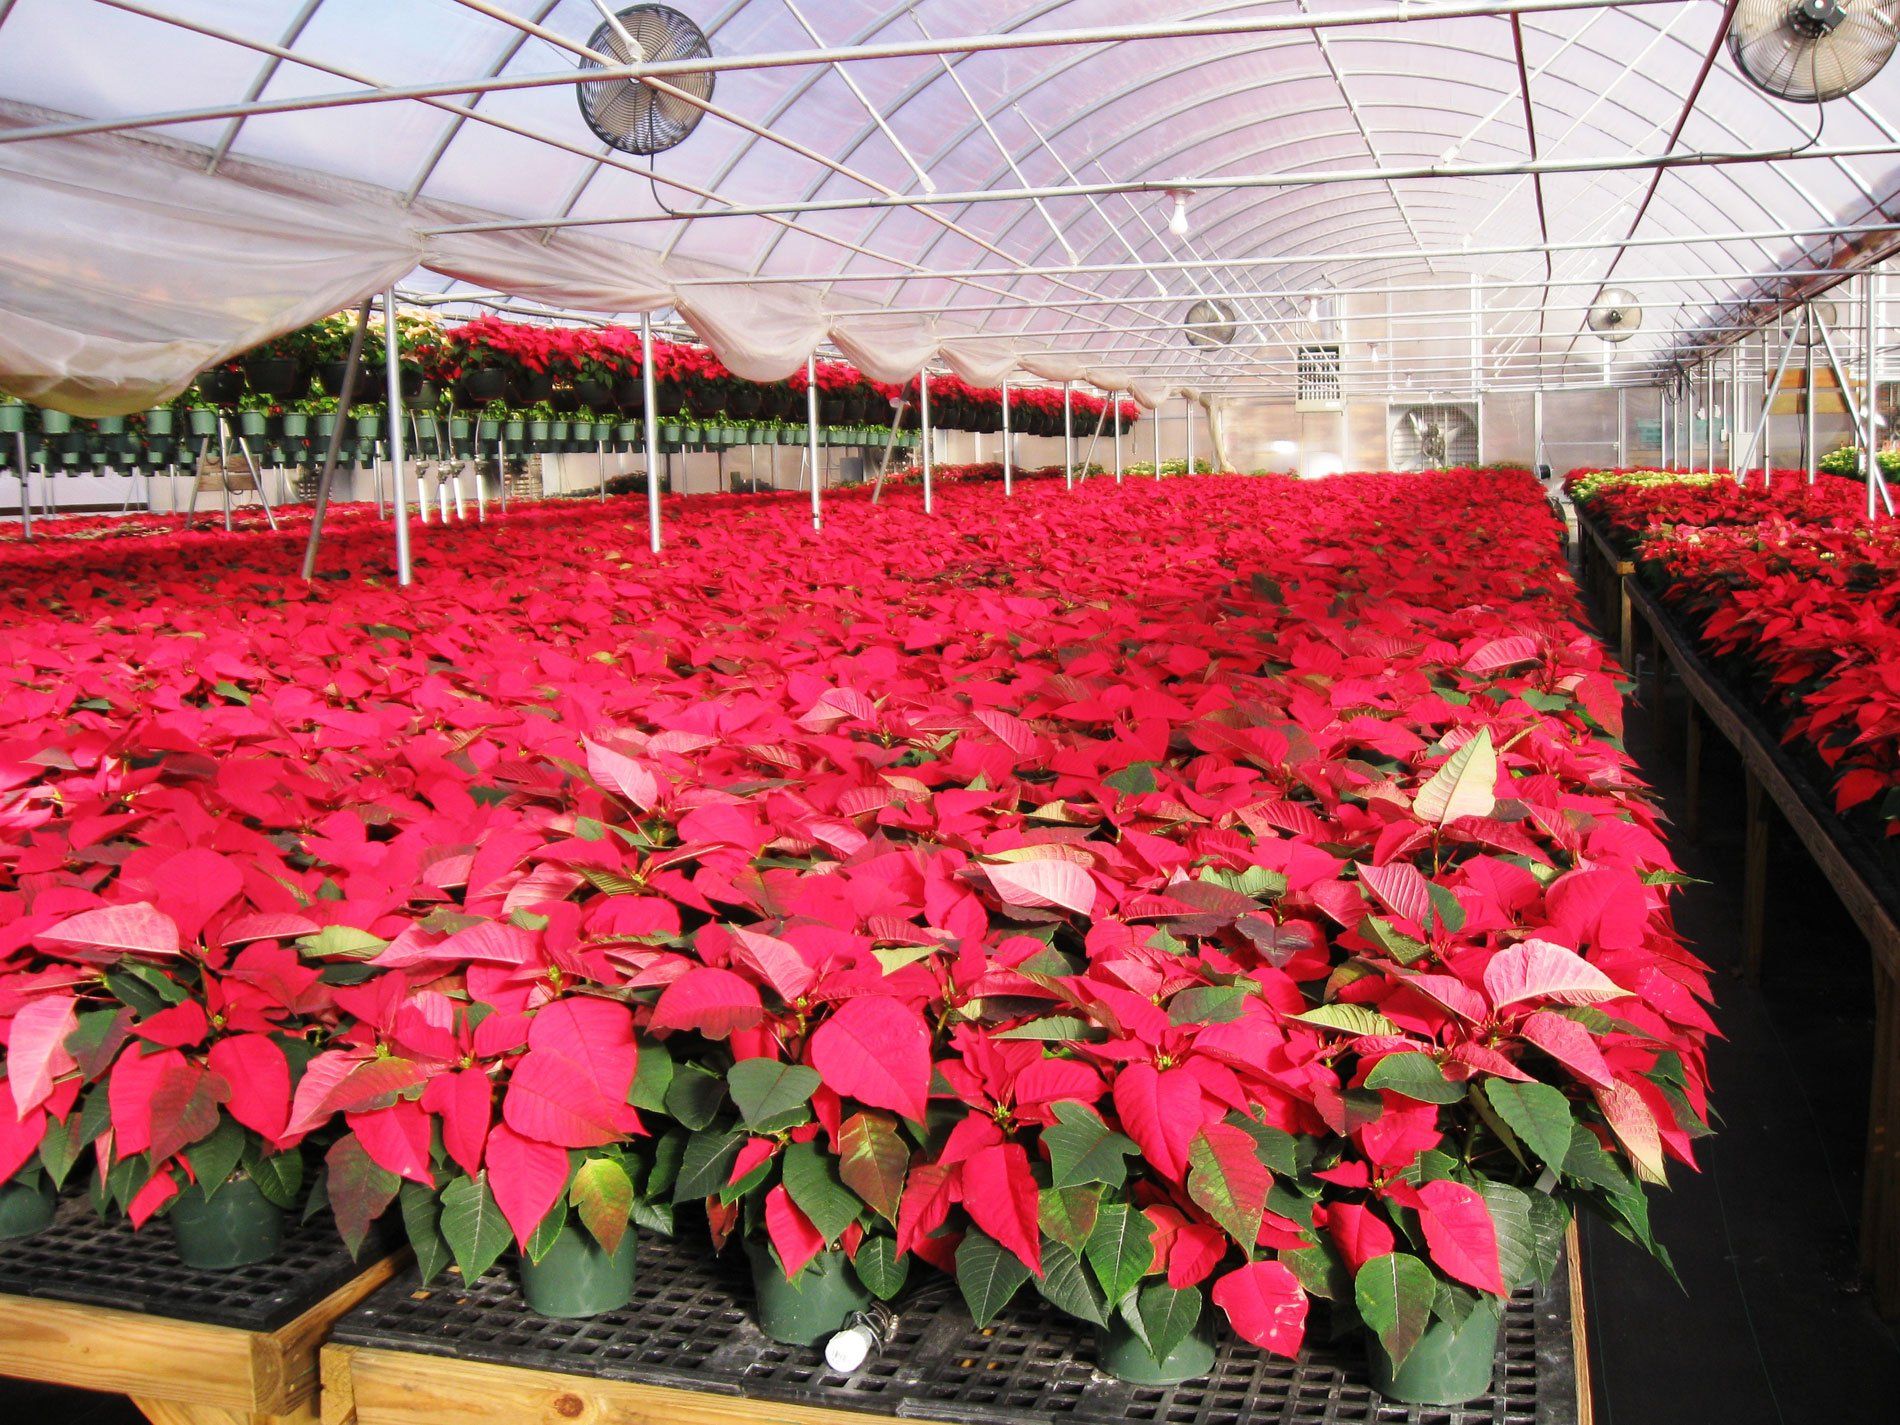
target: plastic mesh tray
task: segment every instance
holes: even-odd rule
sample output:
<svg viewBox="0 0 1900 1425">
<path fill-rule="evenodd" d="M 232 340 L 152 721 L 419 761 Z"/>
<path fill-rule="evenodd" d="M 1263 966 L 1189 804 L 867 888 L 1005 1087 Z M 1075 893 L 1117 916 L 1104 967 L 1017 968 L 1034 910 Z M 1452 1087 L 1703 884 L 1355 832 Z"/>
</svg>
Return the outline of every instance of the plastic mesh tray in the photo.
<svg viewBox="0 0 1900 1425">
<path fill-rule="evenodd" d="M 123 1221 L 102 1222 L 82 1199 L 64 1200 L 54 1225 L 33 1237 L 0 1241 L 0 1293 L 116 1309 L 247 1331 L 270 1332 L 288 1323 L 387 1254 L 389 1249 L 375 1234 L 364 1247 L 360 1264 L 348 1255 L 327 1212 L 287 1232 L 281 1252 L 270 1261 L 225 1271 L 192 1269 L 177 1259 L 169 1226 L 161 1219 L 136 1232 Z"/>
<path fill-rule="evenodd" d="M 1077 1425 L 1353 1425 L 1357 1422 L 1414 1422 L 1418 1425 L 1577 1425 L 1577 1404 L 1568 1297 L 1562 1290 L 1518 1294 L 1507 1311 L 1492 1395 L 1463 1407 L 1410 1407 L 1386 1400 L 1370 1389 L 1356 1338 L 1336 1346 L 1313 1340 L 1297 1362 L 1266 1355 L 1224 1333 L 1216 1365 L 1204 1379 L 1166 1387 L 1137 1387 L 1097 1373 L 1092 1330 L 1044 1305 L 1027 1286 L 989 1328 L 975 1329 L 954 1289 L 902 1307 L 893 1340 L 853 1376 L 827 1369 L 820 1349 L 781 1346 L 763 1337 L 749 1317 L 750 1284 L 738 1252 L 714 1258 L 705 1239 L 640 1238 L 637 1299 L 624 1310 L 581 1321 L 551 1320 L 527 1311 L 507 1269 L 495 1268 L 471 1286 L 450 1272 L 423 1288 L 410 1272 L 376 1293 L 337 1323 L 332 1339 L 347 1344 L 790 1404 L 948 1422 L 1073 1422 Z"/>
</svg>

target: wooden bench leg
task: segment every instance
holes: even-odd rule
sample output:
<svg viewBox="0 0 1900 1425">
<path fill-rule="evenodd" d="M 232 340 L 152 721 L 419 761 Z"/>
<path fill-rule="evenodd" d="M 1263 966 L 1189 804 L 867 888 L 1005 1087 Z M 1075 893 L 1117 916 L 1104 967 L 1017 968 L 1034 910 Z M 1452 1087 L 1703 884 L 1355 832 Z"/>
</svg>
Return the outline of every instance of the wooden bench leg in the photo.
<svg viewBox="0 0 1900 1425">
<path fill-rule="evenodd" d="M 1669 666 L 1666 660 L 1661 637 L 1652 628 L 1649 642 L 1650 663 L 1645 697 L 1648 707 L 1652 743 L 1658 752 L 1665 750 L 1668 742 L 1665 714 L 1665 703 Z"/>
<path fill-rule="evenodd" d="M 1871 1285 L 1878 1311 L 1889 1320 L 1900 1318 L 1900 1027 L 1895 1020 L 1900 1011 L 1900 989 L 1892 974 L 1876 963 L 1873 971 L 1875 1007 L 1874 1052 L 1860 1240 L 1862 1270 Z"/>
<path fill-rule="evenodd" d="M 1692 843 L 1699 841 L 1701 826 L 1701 762 L 1703 727 L 1703 718 L 1699 705 L 1691 696 L 1687 701 L 1687 717 L 1685 735 L 1685 799 L 1683 829 L 1686 839 Z"/>
<path fill-rule="evenodd" d="M 1629 587 L 1625 576 L 1614 576 L 1619 610 L 1619 653 L 1622 665 L 1626 673 L 1634 673 L 1634 635 Z"/>
<path fill-rule="evenodd" d="M 1751 983 L 1759 980 L 1764 948 L 1765 883 L 1768 859 L 1769 830 L 1764 789 L 1753 769 L 1745 769 L 1746 809 L 1745 857 L 1743 892 L 1743 974 Z"/>
</svg>

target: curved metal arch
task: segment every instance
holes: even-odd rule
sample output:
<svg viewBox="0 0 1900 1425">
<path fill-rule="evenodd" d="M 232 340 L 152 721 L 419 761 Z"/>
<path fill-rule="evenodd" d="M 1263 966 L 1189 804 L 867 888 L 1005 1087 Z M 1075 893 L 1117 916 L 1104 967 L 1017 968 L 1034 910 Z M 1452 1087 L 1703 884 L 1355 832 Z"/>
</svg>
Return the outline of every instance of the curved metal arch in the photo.
<svg viewBox="0 0 1900 1425">
<path fill-rule="evenodd" d="M 301 9 L 294 14 L 279 43 L 280 48 L 292 49 L 325 0 L 304 0 Z M 240 116 L 230 120 L 214 148 L 204 170 L 213 174 L 230 151 L 245 123 L 244 117 Z M 245 103 L 258 99 L 284 62 L 280 56 L 272 55 L 266 58 L 244 96 Z"/>
<path fill-rule="evenodd" d="M 405 192 L 404 205 L 413 204 L 437 169 L 452 144 L 468 121 L 468 115 L 458 114 L 451 118 Z M 484 77 L 497 79 L 532 37 L 525 31 L 504 28 L 504 43 Z M 541 0 L 540 8 L 531 16 L 536 23 L 543 23 L 561 0 Z M 473 110 L 479 106 L 484 94 L 478 92 L 469 96 L 468 109 Z"/>
</svg>

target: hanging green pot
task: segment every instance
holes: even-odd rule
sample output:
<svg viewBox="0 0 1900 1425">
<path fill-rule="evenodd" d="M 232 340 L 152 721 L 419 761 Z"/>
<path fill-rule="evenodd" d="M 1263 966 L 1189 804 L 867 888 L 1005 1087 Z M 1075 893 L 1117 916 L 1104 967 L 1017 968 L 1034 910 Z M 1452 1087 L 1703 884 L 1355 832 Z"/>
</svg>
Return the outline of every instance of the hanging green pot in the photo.
<svg viewBox="0 0 1900 1425">
<path fill-rule="evenodd" d="M 616 426 L 616 438 L 621 444 L 630 446 L 638 441 L 640 433 L 640 425 L 635 422 L 622 422 Z"/>
<path fill-rule="evenodd" d="M 413 414 L 414 426 L 418 439 L 422 441 L 432 441 L 436 433 L 436 420 L 434 414 L 428 410 Z"/>
<path fill-rule="evenodd" d="M 1376 1334 L 1367 1333 L 1367 1355 L 1374 1388 L 1382 1395 L 1407 1404 L 1454 1405 L 1470 1402 L 1490 1391 L 1500 1331 L 1502 1303 L 1498 1298 L 1485 1296 L 1459 1327 L 1435 1319 L 1397 1369 Z"/>
<path fill-rule="evenodd" d="M 7 399 L 0 401 L 0 434 L 13 434 L 23 432 L 26 426 L 26 407 L 23 402 Z"/>
<path fill-rule="evenodd" d="M 676 423 L 667 423 L 660 426 L 660 436 L 662 441 L 667 444 L 677 444 L 681 441 L 683 431 L 681 426 Z"/>
<path fill-rule="evenodd" d="M 265 411 L 245 410 L 238 413 L 237 418 L 239 434 L 246 437 L 259 437 L 265 434 L 268 416 Z"/>
<path fill-rule="evenodd" d="M 119 434 L 123 433 L 125 426 L 124 417 L 119 416 L 97 418 L 93 423 L 95 430 L 101 435 Z"/>
<path fill-rule="evenodd" d="M 282 435 L 287 439 L 302 439 L 308 435 L 310 417 L 306 413 L 294 412 L 286 412 L 281 418 Z"/>
<path fill-rule="evenodd" d="M 569 440 L 573 422 L 564 420 L 557 420 L 549 423 L 549 439 L 559 442 Z"/>
<path fill-rule="evenodd" d="M 576 1223 L 570 1222 L 538 1263 L 522 1255 L 518 1268 L 523 1295 L 530 1309 L 543 1316 L 558 1318 L 586 1318 L 619 1309 L 630 1303 L 634 1287 L 636 1263 L 636 1235 L 630 1226 L 612 1255 Z"/>
<path fill-rule="evenodd" d="M 1192 1331 L 1161 1360 L 1156 1359 L 1147 1343 L 1118 1315 L 1113 1316 L 1108 1326 L 1096 1329 L 1097 1363 L 1105 1374 L 1139 1385 L 1161 1385 L 1174 1384 L 1208 1375 L 1215 1360 L 1215 1323 L 1205 1308 Z"/>
<path fill-rule="evenodd" d="M 381 417 L 379 411 L 366 414 L 357 414 L 354 418 L 355 430 L 359 441 L 374 441 L 380 435 Z"/>
<path fill-rule="evenodd" d="M 185 1265 L 198 1269 L 227 1270 L 267 1260 L 279 1251 L 284 1231 L 285 1211 L 266 1199 L 249 1178 L 227 1181 L 208 1198 L 197 1184 L 185 1188 L 173 1205 L 169 1215 L 178 1256 Z"/>
<path fill-rule="evenodd" d="M 338 415 L 334 412 L 321 412 L 312 417 L 314 434 L 319 439 L 327 441 L 335 432 L 338 421 Z"/>
<path fill-rule="evenodd" d="M 477 438 L 483 442 L 492 442 L 498 439 L 501 435 L 503 423 L 497 419 L 487 418 L 481 418 L 477 424 Z M 519 425 L 511 421 L 511 425 Z"/>
<path fill-rule="evenodd" d="M 469 440 L 471 436 L 472 422 L 468 417 L 452 416 L 447 421 L 449 439 L 459 442 Z"/>
<path fill-rule="evenodd" d="M 148 410 L 144 413 L 145 429 L 150 437 L 170 436 L 174 430 L 175 412 L 169 407 L 158 407 Z"/>
<path fill-rule="evenodd" d="M 550 438 L 551 422 L 546 420 L 529 420 L 525 422 L 527 439 L 539 445 L 547 442 Z"/>
<path fill-rule="evenodd" d="M 34 1235 L 51 1225 L 56 1214 L 58 1202 L 57 1192 L 50 1178 L 43 1172 L 35 1172 L 29 1181 L 16 1180 L 0 1185 L 0 1239 L 18 1239 Z"/>
<path fill-rule="evenodd" d="M 69 433 L 72 426 L 72 417 L 65 412 L 51 409 L 41 409 L 40 414 L 40 430 L 47 435 Z"/>
<path fill-rule="evenodd" d="M 507 441 L 517 443 L 523 440 L 527 422 L 519 419 L 510 419 L 502 422 L 502 435 Z"/>
<path fill-rule="evenodd" d="M 744 1242 L 754 1281 L 757 1321 L 766 1336 L 785 1345 L 812 1345 L 841 1329 L 854 1314 L 867 1308 L 872 1297 L 852 1271 L 842 1250 L 822 1250 L 790 1282 L 766 1243 L 749 1238 Z"/>
<path fill-rule="evenodd" d="M 218 413 L 213 407 L 191 407 L 188 412 L 188 428 L 191 435 L 197 437 L 208 437 L 217 433 L 218 425 Z"/>
</svg>

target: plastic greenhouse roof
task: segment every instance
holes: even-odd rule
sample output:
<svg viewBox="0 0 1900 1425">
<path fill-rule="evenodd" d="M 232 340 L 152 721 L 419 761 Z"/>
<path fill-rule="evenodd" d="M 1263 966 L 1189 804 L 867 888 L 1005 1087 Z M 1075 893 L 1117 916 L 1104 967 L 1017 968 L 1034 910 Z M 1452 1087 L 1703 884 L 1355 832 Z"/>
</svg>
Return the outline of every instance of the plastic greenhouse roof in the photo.
<svg viewBox="0 0 1900 1425">
<path fill-rule="evenodd" d="M 0 0 L 0 99 L 87 121 L 195 113 L 142 131 L 206 149 L 205 167 L 243 162 L 313 170 L 475 215 L 469 224 L 557 220 L 541 247 L 627 243 L 707 284 L 732 275 L 1008 339 L 1013 350 L 1160 384 L 1285 390 L 1323 294 L 1371 287 L 1477 284 L 1498 384 L 1650 383 L 1690 346 L 1721 341 L 1768 297 L 1888 227 L 1879 209 L 1900 190 L 1900 69 L 1824 109 L 1772 102 L 1735 71 L 1721 42 L 1731 6 L 1711 0 L 1524 0 L 1515 6 L 1303 0 L 1245 4 L 1064 0 L 674 0 L 707 32 L 720 68 L 710 112 L 686 141 L 650 164 L 606 149 L 581 120 L 570 75 L 603 14 L 594 0 Z M 1582 331 L 1583 313 L 1606 281 L 1635 291 L 1646 312 L 1643 330 L 1614 352 Z M 1243 319 L 1237 346 L 1209 355 L 1184 342 L 1179 323 L 1199 295 L 1228 295 Z M 476 295 L 488 287 L 418 267 L 404 291 Z M 755 61 L 823 48 L 875 47 L 845 63 Z M 1190 235 L 1169 233 L 1170 191 L 1186 185 Z M 1052 34 L 1120 28 L 1140 36 L 1050 45 Z M 1824 114 L 1820 138 L 1798 159 L 1706 161 L 1809 145 Z M 1433 360 L 1424 346 L 1388 356 L 1390 373 Z M 373 88 L 422 86 L 425 95 L 360 102 Z M 1660 168 L 1660 155 L 1703 157 Z"/>
</svg>

